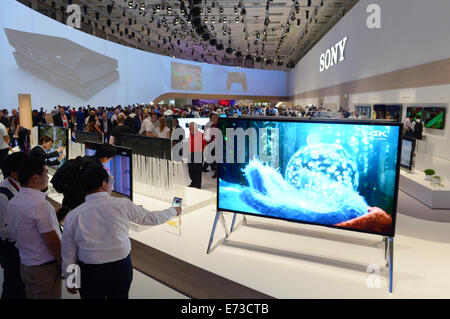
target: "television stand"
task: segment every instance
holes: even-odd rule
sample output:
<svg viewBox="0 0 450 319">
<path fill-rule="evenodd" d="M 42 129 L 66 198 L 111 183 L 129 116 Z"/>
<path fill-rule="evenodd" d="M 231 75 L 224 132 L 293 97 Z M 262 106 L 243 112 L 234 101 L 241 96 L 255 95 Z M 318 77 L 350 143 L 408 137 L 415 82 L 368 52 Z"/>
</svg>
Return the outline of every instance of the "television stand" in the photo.
<svg viewBox="0 0 450 319">
<path fill-rule="evenodd" d="M 234 213 L 230 230 L 228 230 L 224 216 L 222 211 L 217 211 L 215 216 L 206 254 L 209 254 L 218 246 L 224 242 L 226 242 L 228 238 L 232 232 L 237 230 L 241 225 L 249 225 L 245 214 L 242 219 L 234 228 L 236 221 L 237 213 Z M 385 253 L 385 265 L 388 269 L 388 286 L 389 293 L 393 293 L 393 268 L 394 246 L 394 238 L 385 236 L 383 238 Z M 217 225 L 219 220 L 225 232 L 225 238 L 221 239 L 212 249 L 212 245 Z"/>
</svg>

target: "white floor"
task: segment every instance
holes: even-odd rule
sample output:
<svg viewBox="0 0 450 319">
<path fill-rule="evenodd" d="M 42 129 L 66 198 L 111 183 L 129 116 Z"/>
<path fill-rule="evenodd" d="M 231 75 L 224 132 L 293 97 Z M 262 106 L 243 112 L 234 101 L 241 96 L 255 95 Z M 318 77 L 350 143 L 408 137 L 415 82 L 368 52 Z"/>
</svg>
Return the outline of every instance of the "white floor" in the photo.
<svg viewBox="0 0 450 319">
<path fill-rule="evenodd" d="M 130 231 L 131 237 L 192 264 L 259 291 L 277 298 L 450 298 L 450 276 L 446 275 L 450 267 L 450 211 L 434 211 L 400 191 L 394 255 L 394 294 L 388 294 L 387 268 L 385 268 L 384 247 L 380 236 L 370 235 L 321 227 L 296 224 L 261 218 L 249 217 L 250 226 L 239 227 L 230 237 L 225 245 L 216 245 L 217 241 L 225 235 L 220 224 L 217 228 L 213 252 L 207 256 L 206 249 L 215 213 L 209 206 L 184 216 L 181 237 L 168 234 L 160 225 L 138 232 Z M 374 277 L 369 271 L 369 266 L 379 268 L 380 276 Z M 226 213 L 225 218 L 229 228 L 232 215 Z M 165 204 L 150 200 L 153 207 Z"/>
<path fill-rule="evenodd" d="M 131 286 L 129 298 L 132 299 L 188 299 L 187 297 L 153 279 L 138 271 L 134 269 L 133 274 L 133 281 Z M 62 296 L 63 299 L 80 299 L 79 294 L 73 295 L 69 294 L 64 287 L 63 283 Z M 1 284 L 3 281 L 3 272 L 0 267 L 0 295 L 1 293 Z"/>
<path fill-rule="evenodd" d="M 237 228 L 226 245 L 215 245 L 224 234 L 223 229 L 218 225 L 213 253 L 207 255 L 206 250 L 214 216 L 214 207 L 206 207 L 183 216 L 182 236 L 175 236 L 164 230 L 164 225 L 147 228 L 140 232 L 130 231 L 131 237 L 192 264 L 277 298 L 450 298 L 450 277 L 448 273 L 450 266 L 450 210 L 432 210 L 403 192 L 399 192 L 399 198 L 394 257 L 394 293 L 389 295 L 387 288 L 387 272 L 384 266 L 384 248 L 379 236 L 369 235 L 253 217 L 249 218 L 250 225 Z M 181 294 L 136 271 L 129 298 L 187 298 Z M 138 194 L 134 201 L 154 209 L 165 208 L 167 203 L 149 199 Z M 380 268 L 379 287 L 371 288 L 368 284 L 377 282 L 368 270 L 369 265 Z M 211 196 L 209 192 L 194 190 L 186 193 L 207 199 Z M 204 176 L 204 184 L 213 189 L 215 181 Z M 231 214 L 226 214 L 226 221 L 230 226 Z M 64 298 L 78 298 L 70 295 L 64 292 Z M 3 278 L 0 270 L 0 283 Z"/>
</svg>

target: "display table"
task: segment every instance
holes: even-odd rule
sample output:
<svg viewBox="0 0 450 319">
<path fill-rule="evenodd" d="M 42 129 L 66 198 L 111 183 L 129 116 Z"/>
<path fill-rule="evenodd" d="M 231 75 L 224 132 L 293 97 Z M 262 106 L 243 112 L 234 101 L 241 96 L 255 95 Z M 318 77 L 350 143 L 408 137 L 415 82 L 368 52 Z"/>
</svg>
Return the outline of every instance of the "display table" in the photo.
<svg viewBox="0 0 450 319">
<path fill-rule="evenodd" d="M 430 181 L 425 181 L 425 176 L 423 172 L 418 170 L 414 170 L 416 171 L 412 173 L 401 171 L 399 189 L 421 202 L 429 207 L 433 209 L 450 209 L 450 188 L 445 180 L 444 183 L 444 187 L 432 186 Z"/>
<path fill-rule="evenodd" d="M 182 216 L 181 236 L 168 232 L 164 225 L 129 230 L 132 243 L 132 260 L 135 268 L 156 280 L 185 295 L 194 298 L 416 298 L 449 298 L 450 278 L 446 275 L 450 265 L 450 255 L 442 252 L 450 251 L 450 234 L 448 224 L 419 219 L 401 214 L 404 198 L 403 194 L 400 198 L 395 241 L 394 292 L 389 294 L 384 255 L 384 246 L 379 236 L 254 217 L 248 217 L 248 226 L 239 226 L 226 243 L 216 245 L 225 234 L 221 226 L 217 228 L 213 251 L 208 255 L 206 251 L 215 213 L 210 204 Z M 155 210 L 167 208 L 170 204 L 135 193 L 135 202 L 149 209 Z M 188 188 L 185 196 L 206 200 L 211 197 L 211 193 Z M 226 223 L 230 226 L 232 214 L 225 214 Z"/>
</svg>

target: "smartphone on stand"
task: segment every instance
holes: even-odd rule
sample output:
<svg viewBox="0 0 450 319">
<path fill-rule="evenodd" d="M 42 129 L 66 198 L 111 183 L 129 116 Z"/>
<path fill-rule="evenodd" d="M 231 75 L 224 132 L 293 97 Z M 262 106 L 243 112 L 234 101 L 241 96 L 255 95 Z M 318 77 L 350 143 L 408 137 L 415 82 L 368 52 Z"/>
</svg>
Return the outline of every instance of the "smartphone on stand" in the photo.
<svg viewBox="0 0 450 319">
<path fill-rule="evenodd" d="M 181 207 L 182 203 L 182 198 L 175 197 L 173 198 L 172 207 Z M 179 217 L 179 225 L 181 225 L 181 215 L 177 216 Z"/>
</svg>

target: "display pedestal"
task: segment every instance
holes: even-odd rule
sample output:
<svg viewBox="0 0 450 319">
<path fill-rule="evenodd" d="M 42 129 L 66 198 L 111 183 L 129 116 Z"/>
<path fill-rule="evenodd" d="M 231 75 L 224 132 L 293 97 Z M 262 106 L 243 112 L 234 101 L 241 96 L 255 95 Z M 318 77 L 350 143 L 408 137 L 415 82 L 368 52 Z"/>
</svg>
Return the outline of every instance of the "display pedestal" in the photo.
<svg viewBox="0 0 450 319">
<path fill-rule="evenodd" d="M 414 198 L 421 202 L 432 209 L 450 209 L 450 187 L 447 186 L 448 181 L 444 181 L 444 187 L 432 186 L 430 181 L 425 181 L 425 176 L 423 172 L 418 170 L 416 170 L 412 173 L 401 171 L 399 188 L 404 192 Z"/>
<path fill-rule="evenodd" d="M 243 215 L 243 218 L 239 224 L 235 227 L 234 227 L 236 220 L 237 215 L 238 214 L 234 213 L 230 232 L 226 226 L 226 222 L 223 213 L 217 210 L 215 217 L 209 241 L 207 250 L 207 254 L 209 254 L 217 247 L 222 244 L 226 244 L 231 233 L 236 230 L 242 225 L 248 225 L 247 220 L 245 215 Z M 389 293 L 393 293 L 393 264 L 394 244 L 393 237 L 382 237 L 385 244 L 385 257 L 386 267 L 388 267 L 389 287 L 388 286 Z M 216 245 L 212 246 L 217 225 L 219 220 L 225 232 L 225 237 L 218 241 Z"/>
</svg>

